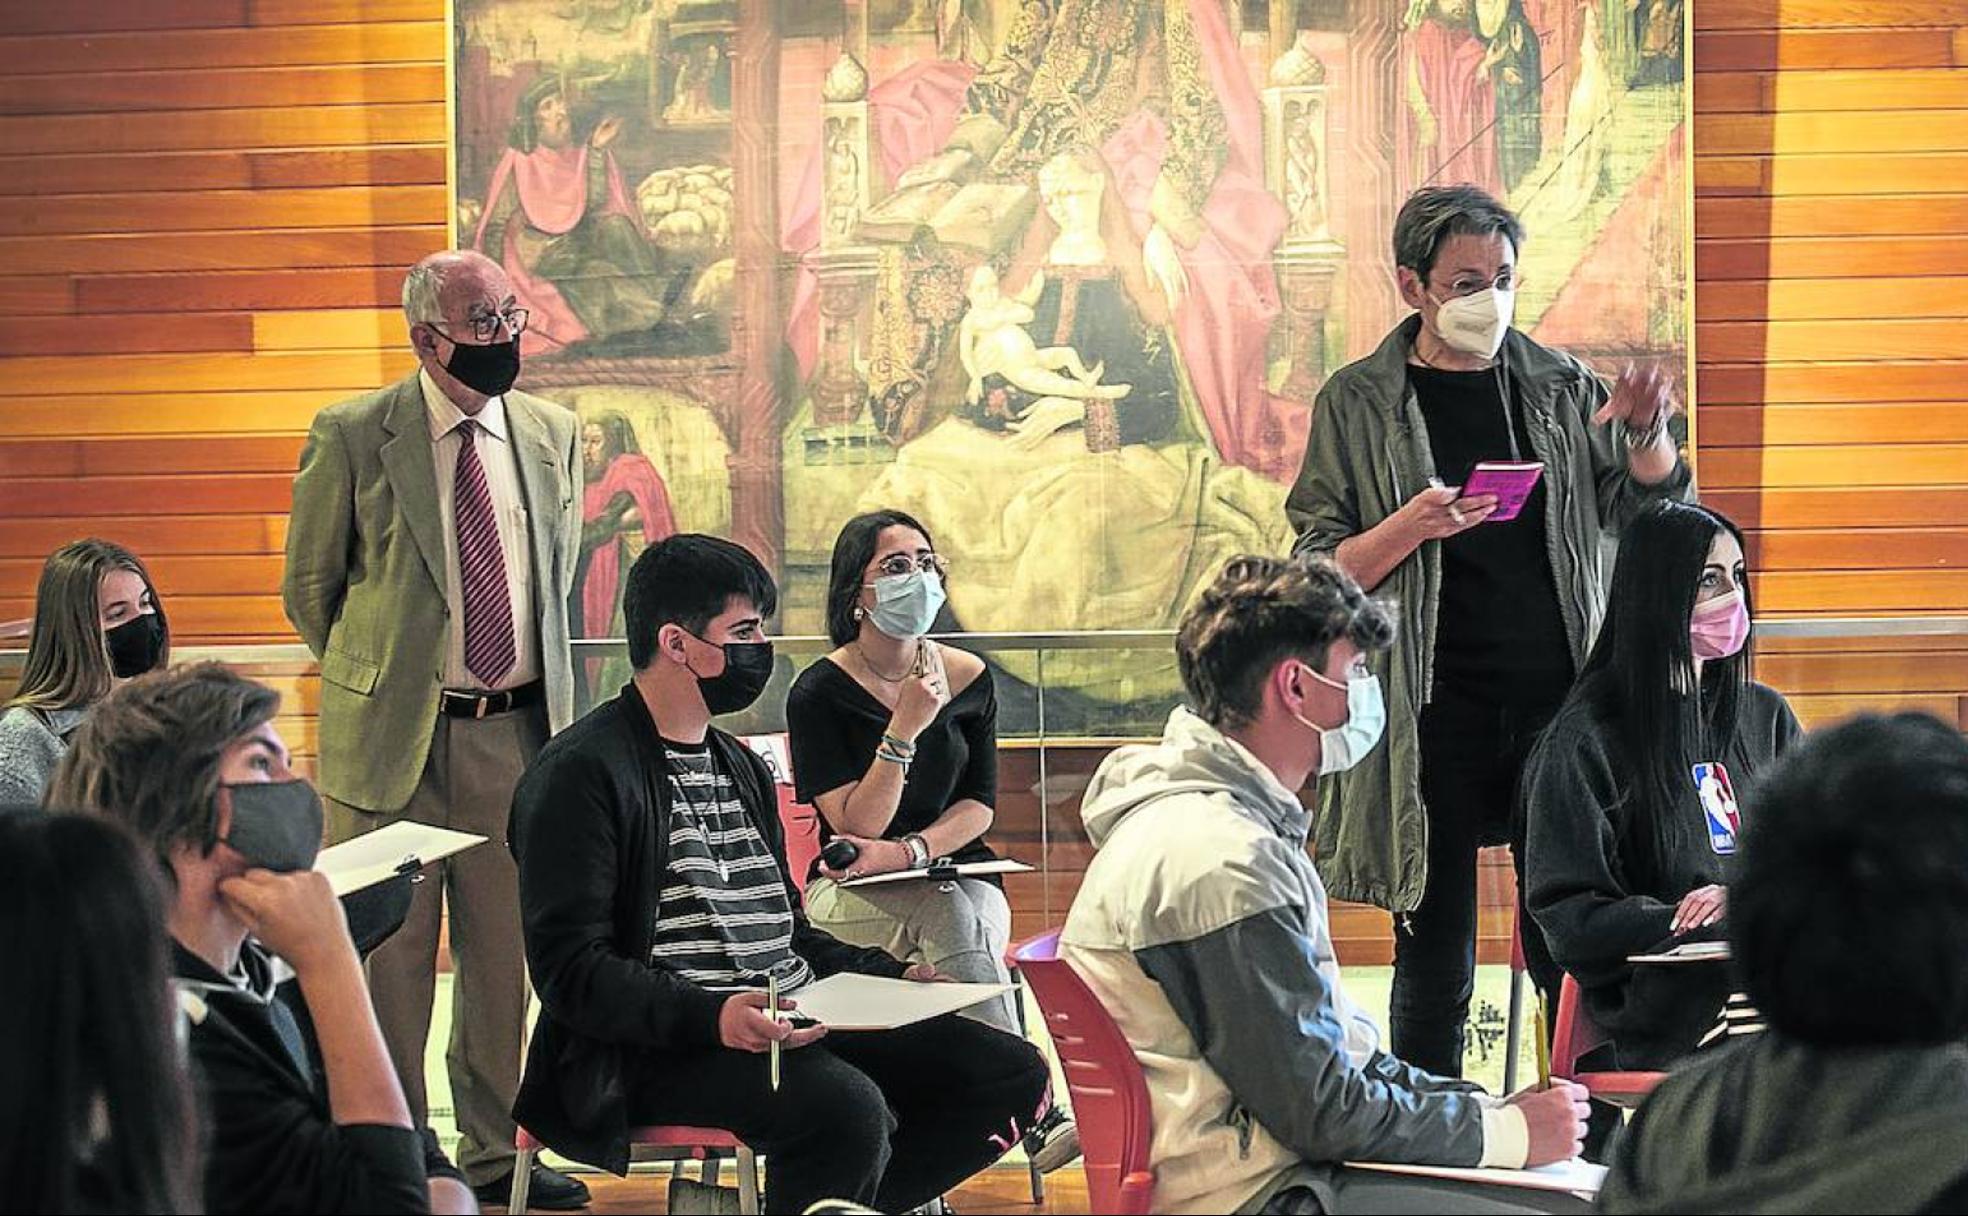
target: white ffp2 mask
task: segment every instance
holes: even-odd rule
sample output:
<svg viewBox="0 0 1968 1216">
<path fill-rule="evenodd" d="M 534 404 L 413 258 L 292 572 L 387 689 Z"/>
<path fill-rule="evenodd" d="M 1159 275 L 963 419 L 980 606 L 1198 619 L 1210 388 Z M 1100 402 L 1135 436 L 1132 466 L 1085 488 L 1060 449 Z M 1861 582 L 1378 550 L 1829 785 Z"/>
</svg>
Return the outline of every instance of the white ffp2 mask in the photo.
<svg viewBox="0 0 1968 1216">
<path fill-rule="evenodd" d="M 1458 352 L 1480 358 L 1493 358 L 1500 348 L 1514 317 L 1514 290 L 1492 286 L 1474 294 L 1440 301 L 1436 317 L 1436 328 L 1441 339 Z"/>
</svg>

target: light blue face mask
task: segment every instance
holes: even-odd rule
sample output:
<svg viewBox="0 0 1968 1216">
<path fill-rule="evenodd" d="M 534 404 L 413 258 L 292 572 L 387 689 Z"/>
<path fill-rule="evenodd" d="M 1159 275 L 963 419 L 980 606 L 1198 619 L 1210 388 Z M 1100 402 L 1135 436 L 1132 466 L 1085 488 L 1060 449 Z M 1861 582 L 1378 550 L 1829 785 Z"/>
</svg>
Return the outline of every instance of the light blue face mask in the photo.
<svg viewBox="0 0 1968 1216">
<path fill-rule="evenodd" d="M 1344 688 L 1347 694 L 1348 719 L 1335 728 L 1323 728 L 1297 714 L 1292 714 L 1298 721 L 1318 734 L 1321 746 L 1318 771 L 1321 776 L 1347 770 L 1359 763 L 1380 740 L 1386 726 L 1386 715 L 1381 686 L 1377 676 L 1370 673 L 1351 674 L 1344 685 L 1307 666 L 1306 670 L 1314 679 L 1331 687 Z"/>
<path fill-rule="evenodd" d="M 939 575 L 917 570 L 904 574 L 879 577 L 872 582 L 876 603 L 869 616 L 877 629 L 890 637 L 903 640 L 920 637 L 929 632 L 947 598 Z"/>
</svg>

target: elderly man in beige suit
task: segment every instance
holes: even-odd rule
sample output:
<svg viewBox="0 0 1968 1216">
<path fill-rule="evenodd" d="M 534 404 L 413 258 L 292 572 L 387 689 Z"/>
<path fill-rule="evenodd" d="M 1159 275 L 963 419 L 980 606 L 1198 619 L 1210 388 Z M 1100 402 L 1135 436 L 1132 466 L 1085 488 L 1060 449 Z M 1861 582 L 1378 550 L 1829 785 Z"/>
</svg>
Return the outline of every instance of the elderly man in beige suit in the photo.
<svg viewBox="0 0 1968 1216">
<path fill-rule="evenodd" d="M 482 1199 L 505 1195 L 514 1160 L 512 1105 L 519 1075 L 527 996 L 514 864 L 505 840 L 513 787 L 545 739 L 573 716 L 573 680 L 566 609 L 581 533 L 580 427 L 571 411 L 511 389 L 519 369 L 518 339 L 527 319 L 499 265 L 475 252 L 443 252 L 422 260 L 407 275 L 402 298 L 419 372 L 393 385 L 325 409 L 314 420 L 295 481 L 283 590 L 286 613 L 321 664 L 319 788 L 327 798 L 331 839 L 347 839 L 404 817 L 488 836 L 491 842 L 427 867 L 404 927 L 370 958 L 370 981 L 377 1013 L 415 1117 L 428 1122 L 423 1063 L 434 995 L 441 906 L 447 899 L 455 986 L 447 1061 L 461 1139 L 458 1163 Z M 535 1207 L 575 1208 L 588 1200 L 583 1184 L 538 1166 L 531 1188 Z"/>
</svg>

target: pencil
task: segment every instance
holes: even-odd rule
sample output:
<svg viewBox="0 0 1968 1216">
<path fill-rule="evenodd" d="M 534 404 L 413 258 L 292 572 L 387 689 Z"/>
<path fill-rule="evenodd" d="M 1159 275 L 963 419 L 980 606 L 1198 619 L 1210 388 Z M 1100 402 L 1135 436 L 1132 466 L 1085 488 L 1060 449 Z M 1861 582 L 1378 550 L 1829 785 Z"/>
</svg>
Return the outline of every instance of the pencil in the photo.
<svg viewBox="0 0 1968 1216">
<path fill-rule="evenodd" d="M 1535 1048 L 1539 1090 L 1546 1090 L 1550 1088 L 1551 1076 L 1551 1065 L 1549 1039 L 1549 1024 L 1544 999 L 1540 994 L 1536 999 L 1536 1027 Z"/>
<path fill-rule="evenodd" d="M 769 1042 L 769 1077 L 771 1089 L 775 1092 L 780 1088 L 781 1056 L 781 1045 L 779 1040 L 775 1038 Z M 776 1025 L 779 1021 L 779 982 L 776 974 L 770 974 L 768 978 L 767 994 L 768 998 L 768 1014 Z"/>
</svg>

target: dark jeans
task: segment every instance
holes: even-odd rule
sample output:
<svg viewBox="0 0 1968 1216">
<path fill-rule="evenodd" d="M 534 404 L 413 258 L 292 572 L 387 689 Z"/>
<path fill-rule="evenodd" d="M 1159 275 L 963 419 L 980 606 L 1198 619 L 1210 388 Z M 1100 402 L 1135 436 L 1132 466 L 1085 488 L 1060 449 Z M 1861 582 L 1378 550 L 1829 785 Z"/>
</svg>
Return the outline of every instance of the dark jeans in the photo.
<svg viewBox="0 0 1968 1216">
<path fill-rule="evenodd" d="M 1395 917 L 1395 967 L 1390 1014 L 1392 1051 L 1402 1060 L 1443 1077 L 1461 1077 L 1467 1019 L 1474 988 L 1477 920 L 1477 852 L 1483 845 L 1511 843 L 1520 892 L 1518 910 L 1529 976 L 1554 1009 L 1560 973 L 1523 905 L 1522 822 L 1518 793 L 1520 775 L 1530 751 L 1555 711 L 1563 689 L 1528 705 L 1500 705 L 1440 686 L 1419 721 L 1420 785 L 1429 827 L 1427 882 L 1421 904 L 1412 914 Z"/>
<path fill-rule="evenodd" d="M 842 1199 L 890 1213 L 911 1210 L 946 1192 L 999 1158 L 1022 1138 L 1045 1106 L 1049 1077 L 1041 1054 L 1026 1041 L 955 1014 L 886 1032 L 835 1032 L 812 1045 L 783 1054 L 780 1089 L 770 1089 L 767 1056 L 722 1049 L 644 1054 L 632 1082 L 628 1106 L 632 1123 L 708 1126 L 729 1130 L 766 1158 L 765 1211 L 801 1212 L 821 1199 Z"/>
</svg>

